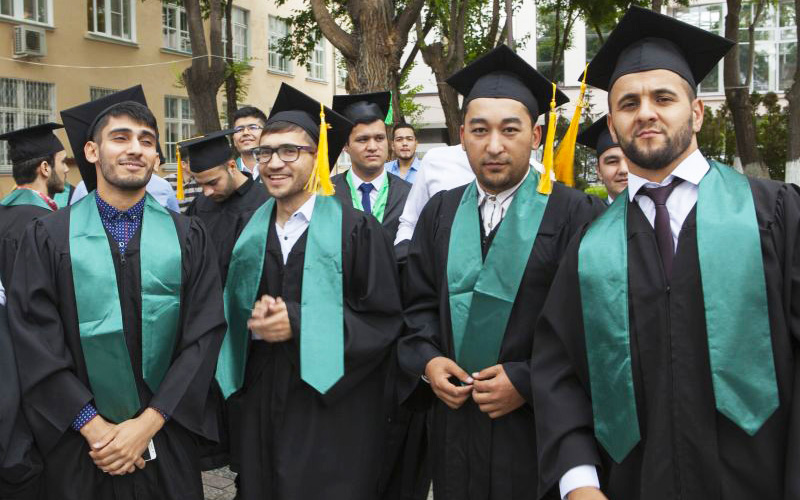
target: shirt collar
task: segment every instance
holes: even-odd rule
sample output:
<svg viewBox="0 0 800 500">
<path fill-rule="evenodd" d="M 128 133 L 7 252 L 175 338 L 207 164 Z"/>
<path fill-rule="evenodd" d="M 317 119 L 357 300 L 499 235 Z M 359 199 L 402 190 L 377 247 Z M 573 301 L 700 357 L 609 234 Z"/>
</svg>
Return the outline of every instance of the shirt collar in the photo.
<svg viewBox="0 0 800 500">
<path fill-rule="evenodd" d="M 525 180 L 528 176 L 530 174 L 530 170 L 528 170 L 523 178 L 514 186 L 495 195 L 493 195 L 501 205 L 514 194 Z M 476 179 L 476 184 L 478 192 L 478 206 L 482 205 L 486 197 L 489 196 L 480 185 L 480 184 Z"/>
<path fill-rule="evenodd" d="M 633 201 L 639 190 L 646 185 L 656 185 L 665 186 L 672 182 L 673 178 L 677 177 L 696 186 L 698 185 L 710 168 L 708 162 L 699 149 L 692 153 L 686 158 L 663 180 L 659 183 L 655 183 L 629 172 L 628 177 L 628 192 L 629 200 Z"/>
<path fill-rule="evenodd" d="M 132 219 L 138 218 L 139 221 L 143 215 L 146 195 L 139 201 L 126 211 L 121 211 L 106 202 L 97 194 L 96 200 L 101 218 L 110 221 L 120 217 L 126 217 Z"/>
<path fill-rule="evenodd" d="M 376 191 L 380 191 L 385 180 L 387 176 L 385 169 L 378 177 L 370 181 Z M 360 185 L 366 182 L 358 177 L 358 176 L 352 168 L 350 170 L 355 188 L 357 191 Z"/>
<path fill-rule="evenodd" d="M 296 217 L 301 218 L 305 220 L 305 222 L 310 222 L 312 217 L 315 204 L 316 194 L 312 194 L 312 196 L 292 215 L 292 219 Z"/>
</svg>

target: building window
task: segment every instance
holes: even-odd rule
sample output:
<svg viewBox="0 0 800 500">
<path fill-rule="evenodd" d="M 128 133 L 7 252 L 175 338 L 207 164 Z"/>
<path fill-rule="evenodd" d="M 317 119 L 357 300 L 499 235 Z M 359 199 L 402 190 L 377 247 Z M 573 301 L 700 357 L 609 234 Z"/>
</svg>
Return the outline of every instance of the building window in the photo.
<svg viewBox="0 0 800 500">
<path fill-rule="evenodd" d="M 586 49 L 586 62 L 591 61 L 595 56 L 613 29 L 616 25 L 616 23 L 605 23 L 596 27 L 586 23 L 585 27 Z M 598 30 L 600 31 L 600 35 L 598 35 Z"/>
<path fill-rule="evenodd" d="M 233 48 L 233 54 L 234 60 L 239 62 L 248 60 L 250 58 L 249 43 L 249 36 L 248 25 L 249 15 L 248 11 L 237 7 L 232 7 L 232 14 Z M 226 18 L 222 17 L 223 55 L 227 50 L 227 37 Z"/>
<path fill-rule="evenodd" d="M 324 39 L 320 39 L 315 47 L 308 65 L 308 78 L 319 81 L 326 81 L 326 56 L 325 43 Z"/>
<path fill-rule="evenodd" d="M 290 74 L 292 70 L 292 65 L 290 60 L 280 54 L 277 50 L 278 43 L 280 39 L 288 35 L 288 26 L 286 20 L 273 16 L 269 16 L 269 45 L 268 49 L 269 55 L 269 70 Z"/>
<path fill-rule="evenodd" d="M 6 78 L 0 78 L 0 133 L 6 132 L 49 122 L 54 120 L 55 100 L 54 84 Z M 0 141 L 0 172 L 5 173 L 10 173 L 10 162 L 7 155 L 7 141 Z"/>
<path fill-rule="evenodd" d="M 90 87 L 90 100 L 93 101 L 107 96 L 113 93 L 118 91 L 114 89 L 103 88 L 97 87 Z"/>
<path fill-rule="evenodd" d="M 88 31 L 98 34 L 126 40 L 134 40 L 134 10 L 135 0 L 87 0 L 88 22 Z"/>
<path fill-rule="evenodd" d="M 14 18 L 14 19 L 46 24 L 51 24 L 50 18 L 51 0 L 0 0 L 0 15 Z"/>
<path fill-rule="evenodd" d="M 176 159 L 177 143 L 195 136 L 196 132 L 191 106 L 188 98 L 165 96 L 165 145 L 166 149 L 167 163 L 176 163 Z"/>
<path fill-rule="evenodd" d="M 675 17 L 680 20 L 687 23 L 704 29 L 721 36 L 724 34 L 724 21 L 723 4 L 712 4 L 680 9 L 675 12 Z M 702 82 L 699 83 L 698 92 L 702 94 L 717 94 L 724 93 L 722 73 L 723 71 L 723 63 L 721 60 Z"/>
<path fill-rule="evenodd" d="M 184 7 L 164 1 L 162 5 L 162 23 L 163 47 L 169 49 L 191 54 L 191 46 L 189 36 L 187 15 Z"/>
<path fill-rule="evenodd" d="M 556 28 L 556 13 L 547 12 L 544 8 L 539 8 L 537 12 L 536 21 L 536 52 L 537 70 L 546 77 L 556 82 L 564 82 L 564 56 L 561 57 L 561 61 L 556 68 L 552 68 L 554 55 L 553 51 L 555 44 Z"/>
</svg>

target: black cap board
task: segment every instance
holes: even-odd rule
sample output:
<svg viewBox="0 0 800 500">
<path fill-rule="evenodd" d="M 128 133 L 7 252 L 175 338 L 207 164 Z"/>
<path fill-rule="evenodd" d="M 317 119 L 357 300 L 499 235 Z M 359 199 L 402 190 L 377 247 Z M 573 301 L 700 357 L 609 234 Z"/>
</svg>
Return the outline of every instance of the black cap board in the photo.
<svg viewBox="0 0 800 500">
<path fill-rule="evenodd" d="M 390 106 L 391 96 L 389 91 L 348 95 L 333 95 L 332 109 L 354 122 L 370 123 L 376 120 L 384 121 L 388 114 Z"/>
<path fill-rule="evenodd" d="M 530 111 L 535 121 L 542 112 L 548 110 L 553 94 L 552 83 L 507 46 L 500 45 L 448 78 L 447 83 L 465 97 L 464 106 L 475 98 L 507 98 L 519 101 Z M 559 106 L 569 102 L 568 97 L 558 89 L 556 95 L 556 105 Z"/>
<path fill-rule="evenodd" d="M 224 164 L 233 158 L 233 151 L 227 136 L 233 133 L 232 129 L 227 130 L 217 131 L 203 136 L 191 139 L 180 144 L 182 158 L 184 154 L 183 151 L 187 151 L 190 162 L 190 170 L 193 172 L 202 172 L 219 166 Z"/>
<path fill-rule="evenodd" d="M 8 141 L 8 156 L 12 163 L 39 158 L 46 157 L 65 149 L 59 139 L 53 133 L 54 130 L 63 128 L 63 125 L 51 122 L 8 132 L 0 135 L 0 140 Z"/>
<path fill-rule="evenodd" d="M 287 122 L 299 126 L 309 134 L 315 143 L 319 142 L 320 122 L 320 103 L 288 84 L 282 83 L 272 108 L 266 126 L 278 122 Z M 347 141 L 353 125 L 350 120 L 325 106 L 326 123 L 330 126 L 328 130 L 328 154 L 330 165 L 334 165 Z"/>
<path fill-rule="evenodd" d="M 84 146 L 90 140 L 95 127 L 102 116 L 106 115 L 114 106 L 124 102 L 132 101 L 147 106 L 145 97 L 141 84 L 130 88 L 110 94 L 101 98 L 64 110 L 60 112 L 76 162 L 87 189 L 90 192 L 96 188 L 96 170 L 94 165 L 88 162 L 84 153 Z M 160 145 L 157 141 L 157 150 L 162 163 L 165 161 Z"/>
<path fill-rule="evenodd" d="M 683 78 L 694 88 L 703 80 L 735 43 L 703 29 L 642 7 L 631 6 L 588 66 L 586 83 L 608 92 L 619 77 L 628 74 L 659 69 L 670 70 Z"/>
<path fill-rule="evenodd" d="M 607 150 L 614 147 L 619 147 L 619 144 L 615 142 L 611 136 L 607 123 L 607 115 L 603 115 L 602 117 L 597 119 L 591 126 L 578 134 L 577 139 L 578 143 L 596 150 L 597 156 L 601 156 Z"/>
</svg>

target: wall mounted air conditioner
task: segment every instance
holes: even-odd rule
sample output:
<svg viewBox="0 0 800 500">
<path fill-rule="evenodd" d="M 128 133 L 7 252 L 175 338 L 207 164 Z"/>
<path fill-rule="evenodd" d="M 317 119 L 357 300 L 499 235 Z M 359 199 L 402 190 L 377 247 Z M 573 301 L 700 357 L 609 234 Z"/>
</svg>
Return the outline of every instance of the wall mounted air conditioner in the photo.
<svg viewBox="0 0 800 500">
<path fill-rule="evenodd" d="M 18 25 L 14 27 L 14 52 L 13 56 L 16 58 L 33 57 L 41 57 L 46 55 L 46 38 L 44 29 L 22 25 Z"/>
</svg>

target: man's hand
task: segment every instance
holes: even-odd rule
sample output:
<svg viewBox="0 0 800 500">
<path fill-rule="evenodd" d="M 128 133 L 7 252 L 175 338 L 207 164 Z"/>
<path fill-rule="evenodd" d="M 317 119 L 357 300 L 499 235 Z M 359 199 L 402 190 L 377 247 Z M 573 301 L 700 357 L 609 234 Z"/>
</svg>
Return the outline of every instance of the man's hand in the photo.
<svg viewBox="0 0 800 500">
<path fill-rule="evenodd" d="M 460 408 L 469 397 L 473 389 L 472 385 L 473 379 L 451 359 L 442 356 L 438 356 L 430 360 L 426 366 L 425 373 L 436 396 L 441 400 L 449 407 L 454 410 Z M 449 377 L 455 377 L 466 385 L 462 386 L 458 386 L 451 383 Z"/>
<path fill-rule="evenodd" d="M 478 404 L 480 410 L 493 419 L 503 416 L 522 406 L 525 402 L 524 398 L 518 393 L 508 377 L 502 365 L 496 365 L 473 374 L 474 382 L 473 400 Z"/>
<path fill-rule="evenodd" d="M 143 468 L 145 464 L 142 456 L 150 441 L 153 437 L 164 425 L 164 418 L 154 409 L 148 408 L 139 417 L 122 422 L 116 426 L 98 441 L 91 444 L 92 449 L 90 455 L 96 465 L 102 470 L 112 475 L 122 475 L 135 471 L 134 467 Z"/>
<path fill-rule="evenodd" d="M 292 332 L 286 305 L 282 298 L 278 297 L 277 299 L 265 294 L 260 300 L 256 302 L 251 317 L 248 321 L 248 328 L 255 334 L 267 342 L 283 342 L 292 338 Z"/>
<path fill-rule="evenodd" d="M 90 447 L 101 440 L 107 433 L 114 429 L 115 425 L 111 424 L 98 414 L 83 426 L 80 430 L 81 435 L 85 438 Z"/>
<path fill-rule="evenodd" d="M 598 489 L 594 487 L 582 487 L 571 491 L 567 496 L 567 500 L 608 500 L 606 496 Z"/>
</svg>

